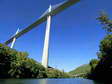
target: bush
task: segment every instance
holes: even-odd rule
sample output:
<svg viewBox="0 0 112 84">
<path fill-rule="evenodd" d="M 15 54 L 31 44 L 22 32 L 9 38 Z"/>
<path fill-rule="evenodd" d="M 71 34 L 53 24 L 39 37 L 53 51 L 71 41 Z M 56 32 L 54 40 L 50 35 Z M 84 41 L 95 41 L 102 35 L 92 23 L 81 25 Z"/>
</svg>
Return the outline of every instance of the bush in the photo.
<svg viewBox="0 0 112 84">
<path fill-rule="evenodd" d="M 49 78 L 69 78 L 71 76 L 69 74 L 63 71 L 59 71 L 61 70 L 50 68 L 52 69 L 47 69 L 46 71 L 48 79 Z"/>
</svg>

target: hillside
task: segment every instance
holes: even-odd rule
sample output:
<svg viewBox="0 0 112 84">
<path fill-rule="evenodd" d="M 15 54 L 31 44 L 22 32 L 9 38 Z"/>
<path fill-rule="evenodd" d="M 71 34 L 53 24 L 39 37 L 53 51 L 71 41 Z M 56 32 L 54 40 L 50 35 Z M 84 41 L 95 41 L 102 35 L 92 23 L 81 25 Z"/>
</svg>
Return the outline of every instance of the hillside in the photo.
<svg viewBox="0 0 112 84">
<path fill-rule="evenodd" d="M 92 67 L 88 64 L 83 64 L 85 65 L 82 65 L 75 69 L 69 72 L 71 75 L 75 75 L 83 73 L 85 73 L 85 74 L 90 72 L 91 68 Z"/>
<path fill-rule="evenodd" d="M 42 66 L 41 63 L 38 62 L 33 59 L 32 59 L 28 57 L 28 53 L 26 52 L 20 52 L 14 49 L 12 49 L 5 45 L 1 44 L 0 45 L 0 78 L 62 78 L 71 77 L 66 73 L 57 69 L 51 68 L 50 70 L 49 68 L 47 69 Z"/>
</svg>

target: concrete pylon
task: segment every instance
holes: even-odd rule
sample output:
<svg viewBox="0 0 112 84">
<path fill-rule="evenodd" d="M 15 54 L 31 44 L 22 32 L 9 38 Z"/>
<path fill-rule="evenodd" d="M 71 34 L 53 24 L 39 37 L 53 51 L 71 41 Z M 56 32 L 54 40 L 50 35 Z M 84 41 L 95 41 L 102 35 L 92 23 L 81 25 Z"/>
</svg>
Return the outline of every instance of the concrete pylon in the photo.
<svg viewBox="0 0 112 84">
<path fill-rule="evenodd" d="M 10 48 L 13 48 L 16 40 L 16 38 L 14 37 L 12 42 Z M 18 28 L 15 34 L 15 35 L 19 32 L 19 28 Z"/>
<path fill-rule="evenodd" d="M 49 52 L 49 44 L 50 32 L 51 20 L 51 16 L 50 14 L 47 18 L 47 22 L 45 36 L 44 44 L 43 53 L 42 60 L 42 64 L 46 69 L 48 66 L 48 62 L 49 58 L 48 60 L 49 56 L 48 58 Z M 49 12 L 51 12 L 51 4 L 49 7 Z"/>
</svg>

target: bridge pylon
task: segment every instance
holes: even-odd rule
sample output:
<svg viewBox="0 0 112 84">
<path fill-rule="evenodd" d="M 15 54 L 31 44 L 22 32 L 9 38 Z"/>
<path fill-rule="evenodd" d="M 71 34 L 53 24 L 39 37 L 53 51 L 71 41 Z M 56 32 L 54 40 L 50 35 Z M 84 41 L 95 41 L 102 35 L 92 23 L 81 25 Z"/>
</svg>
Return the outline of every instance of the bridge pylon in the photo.
<svg viewBox="0 0 112 84">
<path fill-rule="evenodd" d="M 48 66 L 48 62 L 49 58 L 48 60 L 49 56 L 49 44 L 50 34 L 51 20 L 51 15 L 48 15 L 47 18 L 46 30 L 45 35 L 44 44 L 43 53 L 42 60 L 42 64 L 46 69 Z M 48 11 L 51 12 L 51 6 L 50 4 Z"/>
<path fill-rule="evenodd" d="M 10 48 L 13 48 L 16 41 L 16 37 L 14 37 L 12 42 Z M 15 35 L 18 34 L 19 30 L 19 28 L 18 28 L 15 34 Z"/>
</svg>

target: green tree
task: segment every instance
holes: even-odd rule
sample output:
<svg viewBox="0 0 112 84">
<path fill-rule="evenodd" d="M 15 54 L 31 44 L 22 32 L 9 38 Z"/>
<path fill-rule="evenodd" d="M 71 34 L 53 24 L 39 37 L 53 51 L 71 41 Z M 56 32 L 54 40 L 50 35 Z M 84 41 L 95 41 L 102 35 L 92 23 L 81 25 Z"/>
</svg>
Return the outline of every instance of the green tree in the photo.
<svg viewBox="0 0 112 84">
<path fill-rule="evenodd" d="M 108 34 L 110 34 L 112 31 L 112 20 L 110 20 L 108 15 L 104 12 L 101 12 L 100 16 L 96 19 L 100 21 L 99 22 L 104 26 L 102 27 L 106 32 Z"/>
<path fill-rule="evenodd" d="M 104 38 L 105 39 L 101 41 L 100 46 L 100 51 L 98 56 L 100 57 L 98 58 L 104 58 L 108 56 L 111 56 L 112 54 L 112 35 L 108 35 Z"/>
<path fill-rule="evenodd" d="M 99 60 L 97 59 L 92 59 L 89 64 L 90 64 L 91 68 L 91 72 L 94 71 L 94 70 L 99 62 Z"/>
<path fill-rule="evenodd" d="M 98 60 L 100 61 L 96 62 L 98 61 L 96 60 L 91 60 L 90 64 L 92 68 L 91 67 L 92 70 L 90 71 L 92 71 L 88 77 L 94 79 L 106 81 L 108 80 L 109 82 L 111 80 L 112 72 L 112 33 L 111 35 L 112 29 L 112 20 L 109 19 L 107 15 L 102 14 L 99 18 L 98 16 L 98 20 L 102 23 L 100 24 L 103 24 L 103 29 L 106 29 L 104 30 L 108 33 L 107 34 L 104 38 L 105 39 L 101 40 L 99 48 L 99 52 L 97 54 L 99 59 Z"/>
</svg>

